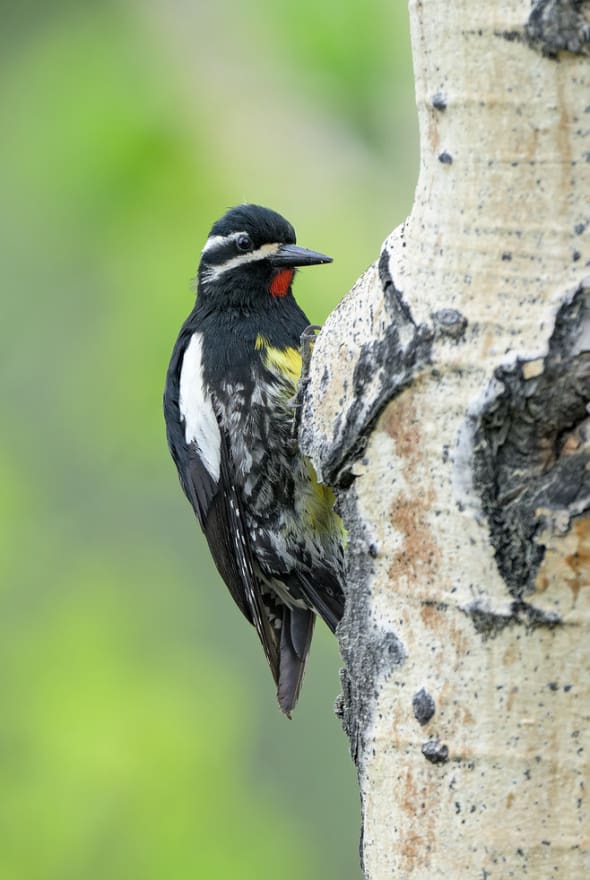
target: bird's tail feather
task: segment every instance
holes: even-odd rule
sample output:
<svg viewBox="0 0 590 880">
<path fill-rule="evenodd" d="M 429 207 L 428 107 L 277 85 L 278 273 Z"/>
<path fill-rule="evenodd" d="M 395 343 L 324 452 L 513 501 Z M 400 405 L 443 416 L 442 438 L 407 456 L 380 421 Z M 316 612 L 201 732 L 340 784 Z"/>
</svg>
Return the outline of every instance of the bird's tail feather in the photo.
<svg viewBox="0 0 590 880">
<path fill-rule="evenodd" d="M 307 609 L 293 608 L 284 605 L 280 639 L 279 658 L 279 672 L 277 684 L 277 695 L 280 708 L 289 717 L 297 702 L 301 687 L 307 657 L 309 650 L 314 627 L 315 615 Z"/>
</svg>

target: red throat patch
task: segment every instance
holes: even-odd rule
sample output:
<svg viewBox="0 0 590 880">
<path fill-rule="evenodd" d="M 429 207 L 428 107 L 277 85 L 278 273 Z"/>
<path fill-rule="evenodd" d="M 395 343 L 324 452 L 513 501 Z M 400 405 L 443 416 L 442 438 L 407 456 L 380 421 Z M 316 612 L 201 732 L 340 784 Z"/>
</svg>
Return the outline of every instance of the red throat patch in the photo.
<svg viewBox="0 0 590 880">
<path fill-rule="evenodd" d="M 285 269 L 278 272 L 271 281 L 269 289 L 270 294 L 274 297 L 284 297 L 287 293 L 291 284 L 294 274 L 294 269 Z"/>
</svg>

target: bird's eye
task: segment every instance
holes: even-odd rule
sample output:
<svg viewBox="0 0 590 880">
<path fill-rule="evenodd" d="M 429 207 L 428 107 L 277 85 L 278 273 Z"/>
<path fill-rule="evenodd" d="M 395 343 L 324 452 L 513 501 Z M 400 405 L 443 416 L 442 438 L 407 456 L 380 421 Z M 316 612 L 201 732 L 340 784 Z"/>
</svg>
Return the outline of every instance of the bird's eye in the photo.
<svg viewBox="0 0 590 880">
<path fill-rule="evenodd" d="M 236 240 L 236 244 L 239 250 L 244 251 L 248 251 L 252 249 L 252 240 L 248 234 L 240 234 Z"/>
</svg>

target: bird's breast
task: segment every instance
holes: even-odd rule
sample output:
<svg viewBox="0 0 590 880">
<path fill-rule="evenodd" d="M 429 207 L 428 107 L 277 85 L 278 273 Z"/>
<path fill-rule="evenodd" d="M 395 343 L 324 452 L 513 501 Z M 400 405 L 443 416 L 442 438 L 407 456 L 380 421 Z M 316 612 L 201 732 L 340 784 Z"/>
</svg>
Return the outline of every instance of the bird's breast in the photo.
<svg viewBox="0 0 590 880">
<path fill-rule="evenodd" d="M 247 373 L 228 375 L 218 402 L 219 416 L 228 436 L 236 483 L 240 486 L 249 510 L 263 517 L 271 516 L 274 509 L 292 503 L 296 485 L 304 478 L 305 465 L 301 456 L 293 447 L 293 424 L 297 386 L 301 368 L 301 358 L 296 348 L 276 349 L 260 341 Z"/>
</svg>

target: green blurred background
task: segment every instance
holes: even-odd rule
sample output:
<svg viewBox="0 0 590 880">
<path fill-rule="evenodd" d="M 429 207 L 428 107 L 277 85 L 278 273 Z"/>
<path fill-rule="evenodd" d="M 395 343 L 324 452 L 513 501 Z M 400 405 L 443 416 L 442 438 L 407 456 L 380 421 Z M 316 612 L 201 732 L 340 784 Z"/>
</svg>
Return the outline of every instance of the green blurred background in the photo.
<svg viewBox="0 0 590 880">
<path fill-rule="evenodd" d="M 0 353 L 3 423 L 0 441 L 0 877 L 10 880 L 152 880 L 201 878 L 358 880 L 359 802 L 347 742 L 331 709 L 338 690 L 338 645 L 319 625 L 302 697 L 292 723 L 281 717 L 259 641 L 238 613 L 213 568 L 168 456 L 161 413 L 163 377 L 176 334 L 193 301 L 192 279 L 209 226 L 228 206 L 246 200 L 269 204 L 294 222 L 300 243 L 333 255 L 332 267 L 300 272 L 296 290 L 311 320 L 320 323 L 376 255 L 381 241 L 409 210 L 418 161 L 407 15 L 404 3 L 273 0 L 54 2 L 20 2 L 1 2 L 0 71 L 2 342 Z"/>
</svg>

